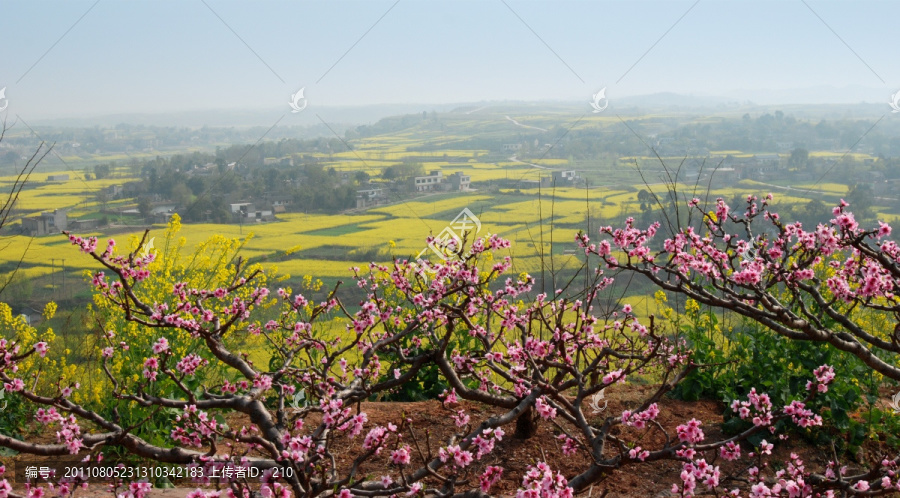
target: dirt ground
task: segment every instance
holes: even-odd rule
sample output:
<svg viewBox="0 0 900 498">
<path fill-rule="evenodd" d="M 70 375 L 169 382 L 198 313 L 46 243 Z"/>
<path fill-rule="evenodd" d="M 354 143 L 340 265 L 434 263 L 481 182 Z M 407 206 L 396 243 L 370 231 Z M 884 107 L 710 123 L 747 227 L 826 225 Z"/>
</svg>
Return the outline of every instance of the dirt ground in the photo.
<svg viewBox="0 0 900 498">
<path fill-rule="evenodd" d="M 491 454 L 473 464 L 470 476 L 473 486 L 477 485 L 477 477 L 487 465 L 499 465 L 505 468 L 503 479 L 491 490 L 495 496 L 511 496 L 519 486 L 527 466 L 541 460 L 546 460 L 554 470 L 562 471 L 565 476 L 571 477 L 587 466 L 587 456 L 582 452 L 572 457 L 565 457 L 560 450 L 560 443 L 556 438 L 560 431 L 551 424 L 542 421 L 535 436 L 526 440 L 513 438 L 513 427 Z M 674 460 L 635 465 L 612 471 L 581 496 L 614 498 L 619 497 L 669 497 L 672 483 L 680 483 L 681 463 Z M 443 408 L 437 400 L 411 403 L 384 403 L 366 402 L 361 405 L 370 418 L 366 428 L 405 417 L 412 420 L 412 427 L 423 450 L 428 443 L 435 455 L 440 442 L 445 441 L 456 428 L 450 416 L 452 412 Z M 676 426 L 693 418 L 703 421 L 703 428 L 708 440 L 716 440 L 721 434 L 723 405 L 710 401 L 687 402 L 664 398 L 660 404 L 661 411 L 658 420 L 670 434 L 674 434 Z M 806 445 L 795 436 L 785 442 L 776 442 L 772 461 L 785 461 L 791 452 L 799 454 L 809 469 L 822 470 L 830 457 L 832 451 Z M 638 402 L 650 394 L 652 387 L 628 385 L 611 387 L 606 390 L 607 409 L 596 417 L 619 413 L 623 410 L 635 408 Z M 338 467 L 347 467 L 362 443 L 362 435 L 344 445 L 340 439 L 335 446 Z M 752 463 L 746 457 L 751 448 L 745 445 L 742 452 L 743 459 L 737 462 L 725 462 L 720 459 L 715 463 L 721 466 L 723 476 L 749 467 Z M 382 457 L 364 464 L 360 470 L 362 474 L 377 477 L 389 471 L 386 458 Z M 195 486 L 173 489 L 154 489 L 152 497 L 182 497 Z M 475 421 L 477 415 L 496 411 L 482 405 L 465 402 L 459 407 L 466 409 Z M 79 491 L 76 496 L 88 497 L 111 496 L 100 484 L 93 484 L 90 491 Z M 663 440 L 657 430 L 641 442 L 644 448 L 658 448 Z M 0 459 L 11 473 L 13 463 L 20 457 Z M 240 427 L 240 418 L 234 417 L 228 421 L 232 427 Z M 876 448 L 862 451 L 857 457 L 878 453 Z M 22 485 L 14 482 L 14 490 L 22 491 Z M 413 464 L 421 461 L 414 452 Z M 408 434 L 403 440 L 413 444 Z M 726 483 L 731 488 L 739 483 Z M 858 465 L 848 461 L 851 468 Z M 635 431 L 630 427 L 622 431 Z"/>
</svg>

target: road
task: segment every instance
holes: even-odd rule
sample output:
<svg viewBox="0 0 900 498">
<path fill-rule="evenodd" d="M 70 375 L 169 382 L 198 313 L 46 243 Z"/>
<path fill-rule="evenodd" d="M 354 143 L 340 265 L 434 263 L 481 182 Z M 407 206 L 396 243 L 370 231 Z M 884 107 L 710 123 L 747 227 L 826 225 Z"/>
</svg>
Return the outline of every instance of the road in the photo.
<svg viewBox="0 0 900 498">
<path fill-rule="evenodd" d="M 757 181 L 756 183 L 770 187 L 789 191 L 793 191 L 803 193 L 828 194 L 835 195 L 834 193 L 830 192 L 805 188 L 796 188 L 788 186 L 786 187 Z M 873 197 L 874 199 L 879 200 L 896 201 L 900 200 L 896 198 L 880 197 Z"/>
<path fill-rule="evenodd" d="M 516 155 L 514 155 L 509 158 L 510 161 L 528 165 L 537 168 L 545 170 L 552 170 L 555 168 L 551 168 L 532 163 L 530 163 L 523 161 L 519 160 Z"/>
<path fill-rule="evenodd" d="M 546 132 L 548 130 L 543 128 L 527 125 L 522 124 L 517 121 L 509 116 L 507 114 L 506 119 L 510 121 L 514 124 L 521 127 L 525 128 L 534 129 Z"/>
</svg>

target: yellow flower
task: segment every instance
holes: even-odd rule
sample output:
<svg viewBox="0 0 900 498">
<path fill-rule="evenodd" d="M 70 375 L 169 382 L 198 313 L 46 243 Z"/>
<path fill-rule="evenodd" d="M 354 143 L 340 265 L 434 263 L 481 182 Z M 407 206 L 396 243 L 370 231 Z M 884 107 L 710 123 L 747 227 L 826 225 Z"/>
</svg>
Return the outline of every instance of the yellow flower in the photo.
<svg viewBox="0 0 900 498">
<path fill-rule="evenodd" d="M 47 303 L 44 309 L 43 315 L 45 319 L 49 320 L 54 316 L 57 310 L 57 303 L 50 301 L 52 302 Z"/>
<path fill-rule="evenodd" d="M 699 304 L 695 301 L 691 299 L 688 299 L 685 305 L 685 311 L 689 313 L 694 313 L 699 312 L 700 308 Z"/>
<path fill-rule="evenodd" d="M 655 294 L 654 295 L 655 301 L 659 304 L 667 302 L 667 297 L 664 291 L 662 290 L 657 290 Z"/>
</svg>

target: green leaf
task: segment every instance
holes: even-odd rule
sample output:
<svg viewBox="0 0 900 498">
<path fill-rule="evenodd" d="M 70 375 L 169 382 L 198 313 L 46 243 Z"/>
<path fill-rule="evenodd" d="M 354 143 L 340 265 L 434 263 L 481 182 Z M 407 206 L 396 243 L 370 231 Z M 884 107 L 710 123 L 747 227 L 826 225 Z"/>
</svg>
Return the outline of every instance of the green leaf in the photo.
<svg viewBox="0 0 900 498">
<path fill-rule="evenodd" d="M 176 487 L 167 477 L 163 476 L 156 479 L 154 485 L 155 488 L 169 489 L 173 489 Z"/>
</svg>

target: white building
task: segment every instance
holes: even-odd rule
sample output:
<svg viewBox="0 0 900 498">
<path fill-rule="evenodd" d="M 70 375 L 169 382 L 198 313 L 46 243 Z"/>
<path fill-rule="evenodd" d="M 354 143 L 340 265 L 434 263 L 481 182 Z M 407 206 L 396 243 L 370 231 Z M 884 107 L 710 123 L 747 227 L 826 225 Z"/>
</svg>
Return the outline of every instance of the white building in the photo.
<svg viewBox="0 0 900 498">
<path fill-rule="evenodd" d="M 427 191 L 442 190 L 441 184 L 445 181 L 442 171 L 438 170 L 429 172 L 429 175 L 425 176 L 415 177 L 414 182 L 415 189 L 420 192 Z"/>
</svg>

